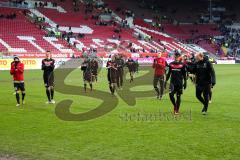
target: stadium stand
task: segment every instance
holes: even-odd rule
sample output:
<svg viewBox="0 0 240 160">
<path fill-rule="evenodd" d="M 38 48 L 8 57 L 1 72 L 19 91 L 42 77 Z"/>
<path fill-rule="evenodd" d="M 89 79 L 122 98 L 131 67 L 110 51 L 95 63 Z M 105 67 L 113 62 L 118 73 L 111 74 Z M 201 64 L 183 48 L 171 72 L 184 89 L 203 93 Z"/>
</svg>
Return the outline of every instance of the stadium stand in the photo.
<svg viewBox="0 0 240 160">
<path fill-rule="evenodd" d="M 133 1 L 131 10 L 125 4 L 129 2 L 125 0 L 118 3 L 114 1 L 107 0 L 103 1 L 99 0 L 94 2 L 73 0 L 62 0 L 56 1 L 52 0 L 36 1 L 19 1 L 13 5 L 6 0 L 0 2 L 4 3 L 4 7 L 0 7 L 0 51 L 12 54 L 21 54 L 26 57 L 27 55 L 36 56 L 40 55 L 49 49 L 54 54 L 65 57 L 80 56 L 85 52 L 89 53 L 94 52 L 97 56 L 108 57 L 109 54 L 121 52 L 129 56 L 133 55 L 142 57 L 149 56 L 154 56 L 161 51 L 168 53 L 173 53 L 176 49 L 187 54 L 198 51 L 185 43 L 194 43 L 205 49 L 205 50 L 218 56 L 237 55 L 239 49 L 235 46 L 239 43 L 236 38 L 234 45 L 228 46 L 230 49 L 227 51 L 232 53 L 224 53 L 222 47 L 234 37 L 226 38 L 230 35 L 228 30 L 223 31 L 219 30 L 219 26 L 215 24 L 186 23 L 182 24 L 181 21 L 190 17 L 181 17 L 195 8 L 194 4 L 192 9 L 185 9 L 180 6 L 181 10 L 176 10 L 174 6 L 167 9 L 168 3 L 158 4 L 156 8 L 151 8 L 151 2 L 145 7 L 142 6 L 147 2 L 141 1 L 137 4 Z M 193 14 L 191 21 L 195 21 L 200 16 Z M 223 33 L 225 40 L 217 40 L 213 37 L 221 37 Z M 161 8 L 160 16 L 156 16 L 156 11 Z M 6 15 L 11 15 L 8 19 Z M 200 9 L 198 13 L 203 11 Z"/>
</svg>

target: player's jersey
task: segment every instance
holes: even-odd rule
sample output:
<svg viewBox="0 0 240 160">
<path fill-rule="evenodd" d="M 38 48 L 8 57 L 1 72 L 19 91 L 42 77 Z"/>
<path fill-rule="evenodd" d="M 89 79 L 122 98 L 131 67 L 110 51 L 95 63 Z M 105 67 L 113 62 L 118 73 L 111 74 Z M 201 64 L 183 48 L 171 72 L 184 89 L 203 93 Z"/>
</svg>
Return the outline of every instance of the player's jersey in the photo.
<svg viewBox="0 0 240 160">
<path fill-rule="evenodd" d="M 129 72 L 135 72 L 135 63 L 133 59 L 128 59 L 127 64 L 127 66 L 129 70 Z"/>
<path fill-rule="evenodd" d="M 107 64 L 106 68 L 107 66 L 108 69 L 108 81 L 112 83 L 116 83 L 117 75 L 117 63 L 114 61 L 108 61 Z"/>
<path fill-rule="evenodd" d="M 44 75 L 47 75 L 45 76 L 52 74 L 53 71 L 55 67 L 55 60 L 51 58 L 49 59 L 45 58 L 47 59 L 43 59 L 42 62 L 42 70 L 44 71 Z"/>
<path fill-rule="evenodd" d="M 91 62 L 92 73 L 93 75 L 97 75 L 98 71 L 98 62 L 95 60 Z"/>
<path fill-rule="evenodd" d="M 152 66 L 155 70 L 155 76 L 161 76 L 165 74 L 165 71 L 167 63 L 165 59 L 163 58 L 158 58 L 154 59 L 154 62 Z"/>
<path fill-rule="evenodd" d="M 125 63 L 123 59 L 121 58 L 120 58 L 116 59 L 116 61 L 118 70 L 119 68 L 123 68 L 124 67 L 124 63 Z"/>
<path fill-rule="evenodd" d="M 175 62 L 171 62 L 169 65 L 169 70 L 167 76 L 167 80 L 171 77 L 170 83 L 177 86 L 182 86 L 183 84 L 183 79 L 186 79 L 186 70 L 185 65 L 181 62 L 173 61 Z"/>
<path fill-rule="evenodd" d="M 24 64 L 20 62 L 12 62 L 11 65 L 10 73 L 13 77 L 14 82 L 23 82 L 24 80 Z"/>
<path fill-rule="evenodd" d="M 83 71 L 83 77 L 84 81 L 90 81 L 88 82 L 92 81 L 92 72 L 91 65 L 89 61 L 84 61 L 81 66 L 81 70 Z"/>
</svg>

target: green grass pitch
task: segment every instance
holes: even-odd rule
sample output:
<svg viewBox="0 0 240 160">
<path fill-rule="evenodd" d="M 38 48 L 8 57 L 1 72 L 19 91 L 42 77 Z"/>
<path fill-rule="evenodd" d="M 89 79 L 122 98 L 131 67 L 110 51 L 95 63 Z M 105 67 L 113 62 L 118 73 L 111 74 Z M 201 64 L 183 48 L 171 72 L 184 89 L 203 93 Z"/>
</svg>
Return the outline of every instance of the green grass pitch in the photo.
<svg viewBox="0 0 240 160">
<path fill-rule="evenodd" d="M 123 100 L 119 98 L 118 106 L 112 111 L 98 118 L 87 121 L 79 122 L 81 121 L 73 122 L 60 120 L 55 114 L 55 105 L 45 105 L 46 100 L 45 91 L 42 79 L 42 73 L 40 70 L 34 71 L 25 71 L 25 77 L 26 89 L 27 93 L 26 98 L 26 104 L 23 109 L 19 109 L 15 106 L 16 102 L 13 93 L 13 87 L 11 78 L 8 71 L 0 71 L 0 157 L 4 155 L 12 155 L 18 159 L 45 160 L 162 160 L 169 160 L 173 159 L 180 160 L 236 160 L 240 159 L 240 92 L 240 65 L 215 65 L 217 80 L 217 84 L 213 92 L 213 103 L 210 104 L 208 116 L 203 116 L 200 112 L 202 107 L 195 97 L 195 90 L 193 84 L 188 83 L 188 87 L 182 97 L 181 113 L 191 114 L 191 119 L 186 119 L 175 120 L 174 118 L 158 120 L 127 120 L 121 118 L 126 114 L 141 114 L 162 112 L 167 113 L 173 110 L 169 99 L 166 94 L 161 102 L 153 97 L 143 98 L 138 98 L 135 106 L 128 106 Z M 75 100 L 70 112 L 76 113 L 85 112 L 97 106 L 102 101 L 87 97 L 72 95 L 74 96 L 55 93 L 55 100 L 58 102 L 67 98 Z M 64 81 L 68 84 L 77 85 L 82 85 L 81 73 L 79 70 L 74 72 Z M 108 91 L 106 79 L 106 71 L 103 71 L 99 77 L 99 82 L 94 86 L 98 90 Z M 144 90 L 152 89 L 152 86 L 135 87 L 136 90 Z"/>
</svg>

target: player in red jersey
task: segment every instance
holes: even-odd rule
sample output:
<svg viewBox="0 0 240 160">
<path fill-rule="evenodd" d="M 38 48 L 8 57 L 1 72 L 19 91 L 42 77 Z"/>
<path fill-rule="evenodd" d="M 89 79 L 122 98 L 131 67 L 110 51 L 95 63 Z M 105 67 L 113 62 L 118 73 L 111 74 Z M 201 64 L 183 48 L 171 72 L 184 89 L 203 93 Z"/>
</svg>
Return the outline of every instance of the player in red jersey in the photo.
<svg viewBox="0 0 240 160">
<path fill-rule="evenodd" d="M 25 101 L 24 101 L 26 93 L 25 93 L 24 76 L 24 64 L 22 63 L 21 62 L 18 56 L 14 56 L 14 60 L 11 64 L 10 74 L 13 76 L 14 88 L 15 88 L 17 104 L 16 106 L 20 106 L 20 91 L 22 94 L 22 104 L 25 104 Z"/>
<path fill-rule="evenodd" d="M 155 59 L 154 60 L 152 67 L 155 69 L 154 76 L 153 84 L 154 88 L 157 93 L 157 99 L 160 99 L 161 101 L 164 91 L 165 75 L 165 71 L 167 64 L 166 60 L 164 59 L 166 58 L 163 58 L 161 53 L 159 53 L 157 58 Z M 160 87 L 158 89 L 158 83 Z"/>
</svg>

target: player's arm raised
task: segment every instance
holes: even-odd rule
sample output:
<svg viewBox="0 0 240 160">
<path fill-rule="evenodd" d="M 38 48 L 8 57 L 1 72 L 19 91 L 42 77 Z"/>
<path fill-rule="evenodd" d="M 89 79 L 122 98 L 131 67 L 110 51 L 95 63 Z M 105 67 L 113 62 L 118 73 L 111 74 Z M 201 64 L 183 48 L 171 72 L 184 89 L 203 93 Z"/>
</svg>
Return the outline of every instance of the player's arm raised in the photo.
<svg viewBox="0 0 240 160">
<path fill-rule="evenodd" d="M 25 72 L 24 71 L 24 64 L 22 63 L 20 63 L 17 68 L 17 71 L 21 73 Z"/>
<path fill-rule="evenodd" d="M 12 76 L 15 72 L 15 67 L 13 62 L 11 65 L 10 73 Z"/>
</svg>

